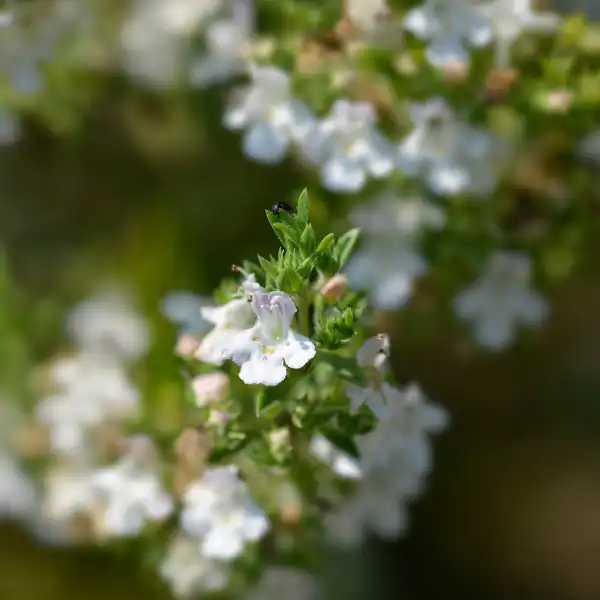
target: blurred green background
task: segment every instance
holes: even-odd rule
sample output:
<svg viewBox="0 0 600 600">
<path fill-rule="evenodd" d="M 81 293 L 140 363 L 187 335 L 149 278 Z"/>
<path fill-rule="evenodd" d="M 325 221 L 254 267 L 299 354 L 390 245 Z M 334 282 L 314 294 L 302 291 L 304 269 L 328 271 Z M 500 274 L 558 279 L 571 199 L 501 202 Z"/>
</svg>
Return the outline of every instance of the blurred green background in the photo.
<svg viewBox="0 0 600 600">
<path fill-rule="evenodd" d="M 418 380 L 430 397 L 444 404 L 452 414 L 453 428 L 437 443 L 435 467 L 426 496 L 414 509 L 410 535 L 398 544 L 369 543 L 361 557 L 332 557 L 332 578 L 339 598 L 428 598 L 545 599 L 600 599 L 600 281 L 591 274 L 570 283 L 552 302 L 551 319 L 534 343 L 499 356 L 480 355 L 458 342 L 451 328 L 439 322 L 424 339 L 402 335 L 408 323 L 400 317 L 382 324 L 393 334 L 395 367 L 399 382 Z M 264 209 L 283 199 L 290 199 L 308 180 L 291 162 L 273 168 L 250 163 L 241 154 L 239 138 L 220 127 L 221 91 L 158 94 L 133 88 L 124 78 L 98 74 L 104 79 L 86 122 L 72 136 L 56 137 L 33 118 L 25 121 L 23 138 L 17 145 L 0 149 L 0 232 L 13 277 L 29 301 L 49 298 L 65 309 L 104 280 L 123 281 L 139 293 L 145 311 L 156 316 L 161 295 L 174 289 L 189 289 L 208 295 L 233 263 L 276 247 L 264 216 Z M 16 527 L 4 526 L 0 538 L 0 598 L 11 600 L 83 598 L 167 598 L 166 586 L 137 571 L 135 563 L 100 550 L 51 550 L 37 547 Z M 316 195 L 314 209 L 318 228 L 345 214 L 344 200 Z M 32 343 L 39 360 L 61 340 L 59 327 L 42 332 Z"/>
</svg>

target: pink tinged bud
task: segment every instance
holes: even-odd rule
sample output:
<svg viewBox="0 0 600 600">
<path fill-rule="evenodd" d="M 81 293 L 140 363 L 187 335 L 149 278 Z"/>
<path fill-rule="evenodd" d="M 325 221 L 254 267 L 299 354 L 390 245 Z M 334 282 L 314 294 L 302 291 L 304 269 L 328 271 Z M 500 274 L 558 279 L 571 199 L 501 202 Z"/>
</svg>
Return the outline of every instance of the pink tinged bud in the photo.
<svg viewBox="0 0 600 600">
<path fill-rule="evenodd" d="M 196 352 L 201 342 L 200 338 L 188 333 L 181 333 L 178 338 L 174 349 L 175 354 L 183 358 L 189 359 L 194 358 Z"/>
<path fill-rule="evenodd" d="M 227 399 L 229 392 L 229 378 L 222 372 L 209 373 L 211 374 L 197 376 L 192 381 L 192 387 L 196 400 L 197 407 L 204 407 L 210 404 L 221 402 Z"/>
<path fill-rule="evenodd" d="M 321 295 L 326 298 L 327 301 L 331 303 L 335 302 L 343 297 L 348 292 L 348 279 L 343 275 L 337 274 L 328 280 L 321 289 Z"/>
</svg>

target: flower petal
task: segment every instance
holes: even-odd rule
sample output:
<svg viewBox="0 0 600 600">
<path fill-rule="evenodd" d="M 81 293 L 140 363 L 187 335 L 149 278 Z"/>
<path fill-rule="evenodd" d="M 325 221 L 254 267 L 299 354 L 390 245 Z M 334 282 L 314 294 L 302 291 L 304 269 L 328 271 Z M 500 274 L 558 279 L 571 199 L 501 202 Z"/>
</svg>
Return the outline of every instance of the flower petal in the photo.
<svg viewBox="0 0 600 600">
<path fill-rule="evenodd" d="M 308 338 L 295 332 L 290 330 L 288 336 L 284 354 L 284 359 L 289 368 L 297 369 L 301 368 L 309 362 L 316 354 L 316 350 L 312 341 Z"/>
<path fill-rule="evenodd" d="M 286 369 L 283 363 L 283 359 L 275 354 L 270 355 L 268 354 L 254 354 L 250 359 L 243 364 L 240 370 L 239 377 L 247 384 L 260 384 L 268 386 L 275 386 L 281 383 L 286 377 Z"/>
</svg>

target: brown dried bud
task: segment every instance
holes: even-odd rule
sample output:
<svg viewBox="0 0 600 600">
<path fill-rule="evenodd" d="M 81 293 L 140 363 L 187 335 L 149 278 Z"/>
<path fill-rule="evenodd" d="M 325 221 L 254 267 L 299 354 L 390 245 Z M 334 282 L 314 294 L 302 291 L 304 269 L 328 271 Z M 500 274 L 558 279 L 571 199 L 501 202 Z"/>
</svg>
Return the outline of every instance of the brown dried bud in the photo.
<svg viewBox="0 0 600 600">
<path fill-rule="evenodd" d="M 446 82 L 452 85 L 459 85 L 465 82 L 469 74 L 469 65 L 467 62 L 458 60 L 449 60 L 444 63 L 442 67 L 443 76 Z"/>
<path fill-rule="evenodd" d="M 485 82 L 486 102 L 494 104 L 502 102 L 506 97 L 519 78 L 520 74 L 516 69 L 510 68 L 492 70 L 488 75 Z"/>
<path fill-rule="evenodd" d="M 333 303 L 342 298 L 348 292 L 348 280 L 344 275 L 336 274 L 325 283 L 321 289 L 320 293 L 328 302 Z"/>
</svg>

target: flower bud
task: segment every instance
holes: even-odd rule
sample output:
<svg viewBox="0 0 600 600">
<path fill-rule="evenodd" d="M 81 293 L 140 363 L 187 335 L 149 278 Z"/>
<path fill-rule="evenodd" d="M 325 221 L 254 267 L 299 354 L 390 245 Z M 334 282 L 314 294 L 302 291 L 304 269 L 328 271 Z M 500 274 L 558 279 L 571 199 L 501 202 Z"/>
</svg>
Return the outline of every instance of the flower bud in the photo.
<svg viewBox="0 0 600 600">
<path fill-rule="evenodd" d="M 325 283 L 320 292 L 323 297 L 325 297 L 328 302 L 332 303 L 342 298 L 348 292 L 348 281 L 345 275 L 336 274 Z"/>
<path fill-rule="evenodd" d="M 192 381 L 192 387 L 196 400 L 197 406 L 201 408 L 213 403 L 217 403 L 226 400 L 229 393 L 229 378 L 223 372 L 215 372 L 209 374 L 197 376 Z"/>
<path fill-rule="evenodd" d="M 196 352 L 200 344 L 200 339 L 196 336 L 189 333 L 181 333 L 178 338 L 175 347 L 175 354 L 186 359 L 194 358 Z"/>
</svg>

